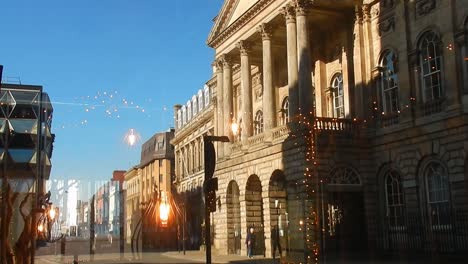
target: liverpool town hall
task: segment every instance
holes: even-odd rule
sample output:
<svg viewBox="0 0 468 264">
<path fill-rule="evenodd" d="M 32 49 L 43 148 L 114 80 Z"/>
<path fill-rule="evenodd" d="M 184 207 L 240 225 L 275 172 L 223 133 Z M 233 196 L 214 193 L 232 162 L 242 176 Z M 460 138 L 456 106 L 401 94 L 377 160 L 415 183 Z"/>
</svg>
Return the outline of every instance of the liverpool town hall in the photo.
<svg viewBox="0 0 468 264">
<path fill-rule="evenodd" d="M 245 238 L 252 227 L 255 235 L 254 255 L 272 256 L 274 247 L 282 246 L 282 257 L 292 257 L 303 262 L 313 262 L 334 256 L 345 257 L 362 254 L 439 254 L 466 253 L 468 249 L 468 14 L 468 4 L 462 0 L 225 0 L 206 42 L 214 51 L 213 74 L 202 88 L 187 97 L 188 101 L 174 107 L 176 133 L 173 141 L 176 160 L 176 190 L 184 197 L 187 214 L 187 242 L 192 249 L 203 246 L 204 219 L 203 214 L 203 135 L 228 136 L 231 142 L 216 142 L 216 169 L 214 177 L 218 177 L 217 207 L 211 218 L 211 242 L 215 251 L 221 254 L 246 254 Z"/>
</svg>

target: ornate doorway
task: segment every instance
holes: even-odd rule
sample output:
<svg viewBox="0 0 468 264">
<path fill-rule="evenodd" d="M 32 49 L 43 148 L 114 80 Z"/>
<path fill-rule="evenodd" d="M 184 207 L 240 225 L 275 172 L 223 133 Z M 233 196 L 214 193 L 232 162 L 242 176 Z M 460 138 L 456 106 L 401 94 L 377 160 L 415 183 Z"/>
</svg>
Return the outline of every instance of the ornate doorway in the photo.
<svg viewBox="0 0 468 264">
<path fill-rule="evenodd" d="M 227 211 L 227 221 L 228 243 L 228 254 L 240 254 L 241 250 L 241 227 L 240 204 L 240 200 L 239 198 L 240 194 L 238 185 L 235 181 L 231 181 L 228 186 L 226 199 Z"/>
<path fill-rule="evenodd" d="M 327 205 L 325 209 L 328 216 L 326 225 L 325 244 L 325 248 L 327 256 L 345 256 L 349 257 L 362 255 L 367 248 L 367 230 L 364 203 L 364 199 L 360 177 L 354 169 L 347 167 L 343 167 L 335 170 L 331 175 L 327 188 Z"/>
</svg>

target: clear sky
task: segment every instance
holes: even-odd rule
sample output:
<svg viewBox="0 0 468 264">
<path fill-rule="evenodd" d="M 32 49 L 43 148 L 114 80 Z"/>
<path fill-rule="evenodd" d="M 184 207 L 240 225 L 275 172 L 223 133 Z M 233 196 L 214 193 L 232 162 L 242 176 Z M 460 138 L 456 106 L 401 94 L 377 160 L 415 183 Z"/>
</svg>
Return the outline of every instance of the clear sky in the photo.
<svg viewBox="0 0 468 264">
<path fill-rule="evenodd" d="M 18 76 L 23 84 L 43 85 L 45 91 L 49 94 L 54 106 L 53 131 L 56 135 L 52 160 L 53 167 L 51 178 L 90 179 L 102 180 L 110 178 L 113 170 L 126 170 L 139 162 L 141 144 L 155 133 L 173 126 L 173 104 L 184 103 L 213 75 L 211 65 L 215 52 L 205 44 L 215 16 L 221 7 L 223 0 L 80 0 L 74 1 L 52 0 L 16 0 L 12 1 L 0 0 L 0 35 L 0 64 L 4 65 L 4 81 L 16 83 Z M 140 144 L 132 148 L 124 144 L 124 136 L 133 127 L 141 136 Z"/>
</svg>

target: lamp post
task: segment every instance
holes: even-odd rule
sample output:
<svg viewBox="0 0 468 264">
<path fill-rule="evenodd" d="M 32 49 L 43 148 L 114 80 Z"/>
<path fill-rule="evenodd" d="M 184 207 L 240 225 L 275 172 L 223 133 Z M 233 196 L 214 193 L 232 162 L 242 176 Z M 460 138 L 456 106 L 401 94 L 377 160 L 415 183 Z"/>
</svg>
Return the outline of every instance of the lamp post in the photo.
<svg viewBox="0 0 468 264">
<path fill-rule="evenodd" d="M 206 257 L 206 263 L 211 264 L 211 220 L 210 213 L 216 211 L 216 194 L 215 192 L 218 188 L 218 183 L 217 178 L 213 178 L 216 162 L 216 155 L 214 147 L 213 142 L 230 142 L 229 137 L 225 136 L 203 136 L 204 146 L 204 155 L 205 159 L 204 178 L 204 185 L 203 185 L 205 201 L 205 235 Z M 237 134 L 238 126 L 234 121 L 231 125 L 231 127 L 233 134 Z"/>
</svg>

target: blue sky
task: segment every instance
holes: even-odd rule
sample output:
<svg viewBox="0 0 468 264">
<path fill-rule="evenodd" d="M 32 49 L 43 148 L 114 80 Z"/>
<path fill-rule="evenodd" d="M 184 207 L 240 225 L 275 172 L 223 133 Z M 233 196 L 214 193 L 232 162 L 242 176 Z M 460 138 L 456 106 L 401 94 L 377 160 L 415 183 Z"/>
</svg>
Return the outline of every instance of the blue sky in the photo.
<svg viewBox="0 0 468 264">
<path fill-rule="evenodd" d="M 1 23 L 0 64 L 4 65 L 4 81 L 16 83 L 17 79 L 11 77 L 20 77 L 22 83 L 42 85 L 54 103 L 53 133 L 57 134 L 52 161 L 53 167 L 51 178 L 96 179 L 102 180 L 110 178 L 113 170 L 125 170 L 139 162 L 141 144 L 156 132 L 168 129 L 173 123 L 173 104 L 184 103 L 212 76 L 211 64 L 215 52 L 205 44 L 214 17 L 222 6 L 222 0 L 98 0 L 65 1 L 61 0 L 19 0 L 11 1 L 1 0 Z M 141 135 L 140 145 L 131 148 L 124 143 L 124 136 L 131 127 Z"/>
</svg>

